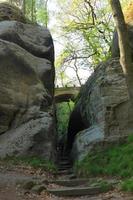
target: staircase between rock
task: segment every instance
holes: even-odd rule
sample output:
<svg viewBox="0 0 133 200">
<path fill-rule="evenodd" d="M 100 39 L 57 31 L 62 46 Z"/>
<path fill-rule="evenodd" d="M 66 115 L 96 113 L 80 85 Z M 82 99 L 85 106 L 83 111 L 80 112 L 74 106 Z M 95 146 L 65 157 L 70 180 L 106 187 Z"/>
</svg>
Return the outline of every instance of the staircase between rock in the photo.
<svg viewBox="0 0 133 200">
<path fill-rule="evenodd" d="M 64 156 L 64 155 L 60 157 L 58 161 L 58 170 L 56 174 L 56 179 L 54 180 L 49 181 L 49 185 L 47 189 L 47 192 L 52 194 L 53 195 L 61 197 L 72 197 L 88 195 L 96 195 L 103 192 L 103 188 L 102 187 L 91 183 L 90 179 L 81 179 L 77 178 L 73 172 L 72 165 L 70 161 L 68 156 Z M 107 188 L 107 190 L 111 190 L 113 188 L 113 184 L 109 184 Z M 54 187 L 50 187 L 53 183 Z"/>
<path fill-rule="evenodd" d="M 72 197 L 88 195 L 96 195 L 102 192 L 102 189 L 101 188 L 97 186 L 98 187 L 94 187 L 84 186 L 84 184 L 86 184 L 90 181 L 88 180 L 82 180 L 79 179 L 75 180 L 63 180 L 62 182 L 60 181 L 54 181 L 52 182 L 58 185 L 64 186 L 63 188 L 61 187 L 52 189 L 48 189 L 47 191 L 52 194 L 60 197 L 63 196 Z"/>
<path fill-rule="evenodd" d="M 67 175 L 72 174 L 72 165 L 70 161 L 69 156 L 65 155 L 63 155 L 59 157 L 57 165 L 58 171 L 56 175 Z"/>
</svg>

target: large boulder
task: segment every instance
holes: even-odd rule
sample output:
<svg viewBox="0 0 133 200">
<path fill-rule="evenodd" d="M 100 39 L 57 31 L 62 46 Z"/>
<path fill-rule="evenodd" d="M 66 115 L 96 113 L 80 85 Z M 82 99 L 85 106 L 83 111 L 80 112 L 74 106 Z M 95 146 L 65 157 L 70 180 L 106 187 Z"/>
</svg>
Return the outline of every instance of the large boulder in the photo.
<svg viewBox="0 0 133 200">
<path fill-rule="evenodd" d="M 32 24 L 26 24 L 16 21 L 4 21 L 0 23 L 0 38 L 7 41 L 12 42 L 17 44 L 29 52 L 36 56 L 41 58 L 45 58 L 51 61 L 53 65 L 54 59 L 54 52 L 53 41 L 49 31 L 47 28 Z"/>
<path fill-rule="evenodd" d="M 46 90 L 38 74 L 39 68 L 43 67 L 44 62 L 39 62 L 40 60 L 29 53 L 17 45 L 10 43 L 6 41 L 0 40 L 0 92 L 1 96 L 0 101 L 0 134 L 6 131 L 10 128 L 16 127 L 34 117 L 35 117 L 40 110 L 41 104 L 45 102 L 45 107 L 49 106 L 48 105 L 49 95 Z"/>
<path fill-rule="evenodd" d="M 79 160 L 82 160 L 88 153 L 88 152 L 92 150 L 96 144 L 104 140 L 104 134 L 102 130 L 99 126 L 95 125 L 91 126 L 90 128 L 86 129 L 83 130 L 79 132 L 76 136 L 75 141 L 73 145 L 72 152 L 72 156 L 75 161 L 75 159 Z"/>
<path fill-rule="evenodd" d="M 16 16 L 14 12 L 13 7 L 7 4 L 0 4 L 0 16 L 7 16 L 8 11 L 11 13 L 6 20 L 17 20 L 18 16 L 18 21 L 1 21 L 0 17 L 0 97 L 0 147 L 0 157 L 15 155 L 29 154 L 42 156 L 51 159 L 54 154 L 54 142 L 56 137 L 55 126 L 55 119 L 53 102 L 54 86 L 54 50 L 52 38 L 49 32 L 46 28 L 33 24 L 28 24 L 21 19 L 24 17 L 21 12 L 17 9 L 17 17 Z"/>
<path fill-rule="evenodd" d="M 30 156 L 40 156 L 46 159 L 54 159 L 55 145 L 54 139 L 55 135 L 54 133 L 55 131 L 55 127 L 53 117 L 52 115 L 46 112 L 43 112 L 34 119 L 32 119 L 28 122 L 22 124 L 18 127 L 15 129 L 11 129 L 4 134 L 0 136 L 0 157 L 3 158 L 7 156 L 14 156 L 12 155 L 19 156 L 27 155 Z"/>
<path fill-rule="evenodd" d="M 36 67 L 40 77 L 44 84 L 47 88 L 51 94 L 53 94 L 54 82 L 54 50 L 52 38 L 48 30 L 45 28 L 38 25 L 28 24 L 24 24 L 20 22 L 14 21 L 2 21 L 4 22 L 0 22 L 0 39 L 8 41 L 14 43 L 18 45 L 33 55 L 34 55 L 34 58 L 38 58 L 36 64 L 32 64 L 34 68 Z M 40 67 L 37 63 L 41 63 Z M 25 54 L 22 55 L 26 55 L 26 52 Z M 40 59 L 43 58 L 45 59 Z"/>
<path fill-rule="evenodd" d="M 80 116 L 84 125 L 84 129 L 88 128 L 87 130 L 80 133 L 75 139 L 75 143 L 77 143 L 77 150 L 79 153 L 81 148 L 80 145 L 80 141 L 78 144 L 77 140 L 81 141 L 86 144 L 85 152 L 90 150 L 91 143 L 97 142 L 103 140 L 111 140 L 115 141 L 120 139 L 118 138 L 124 137 L 131 133 L 133 129 L 133 118 L 132 116 L 133 110 L 130 105 L 127 88 L 126 82 L 118 59 L 111 59 L 105 63 L 101 63 L 94 72 L 88 80 L 85 85 L 81 92 L 77 105 Z M 75 124 L 71 125 L 76 127 L 76 123 L 77 115 L 75 119 Z M 81 130 L 77 131 L 75 135 Z M 72 130 L 75 127 L 71 127 Z"/>
</svg>

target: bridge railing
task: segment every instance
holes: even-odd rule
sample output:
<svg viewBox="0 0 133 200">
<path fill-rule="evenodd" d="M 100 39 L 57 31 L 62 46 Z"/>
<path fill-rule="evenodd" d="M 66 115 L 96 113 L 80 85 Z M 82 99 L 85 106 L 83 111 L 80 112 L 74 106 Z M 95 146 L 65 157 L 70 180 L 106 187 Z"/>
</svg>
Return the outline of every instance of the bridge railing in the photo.
<svg viewBox="0 0 133 200">
<path fill-rule="evenodd" d="M 62 86 L 57 85 L 56 84 L 55 89 L 61 89 L 65 88 L 63 89 L 68 88 L 81 88 L 83 86 L 75 86 L 77 85 L 69 86 L 65 85 L 64 87 Z"/>
</svg>

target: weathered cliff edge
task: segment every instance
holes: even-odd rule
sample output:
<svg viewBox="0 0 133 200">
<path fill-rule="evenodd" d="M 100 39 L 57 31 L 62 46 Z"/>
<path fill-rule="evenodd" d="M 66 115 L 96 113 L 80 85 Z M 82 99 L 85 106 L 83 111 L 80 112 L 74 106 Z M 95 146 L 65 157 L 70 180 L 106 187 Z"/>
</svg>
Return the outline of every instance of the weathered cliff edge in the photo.
<svg viewBox="0 0 133 200">
<path fill-rule="evenodd" d="M 18 9 L 7 4 L 2 3 L 0 6 L 0 157 L 16 155 L 38 155 L 50 159 L 54 157 L 55 135 L 54 108 L 53 102 L 54 80 L 54 48 L 52 38 L 48 30 L 44 27 L 38 25 L 27 23 L 25 18 Z"/>
<path fill-rule="evenodd" d="M 99 65 L 96 70 L 91 76 L 88 80 L 85 85 L 80 92 L 79 99 L 73 112 L 73 120 L 70 116 L 68 139 L 73 138 L 71 130 L 76 128 L 76 124 L 82 123 L 82 131 L 75 131 L 79 133 L 75 137 L 72 152 L 74 158 L 81 159 L 91 150 L 99 147 L 102 148 L 107 146 L 110 144 L 123 141 L 127 135 L 132 133 L 133 127 L 133 118 L 131 117 L 133 109 L 130 106 L 125 78 L 123 74 L 122 69 L 119 63 L 119 58 L 115 58 L 108 61 Z M 78 110 L 78 114 L 80 117 L 80 121 L 75 121 L 75 125 L 71 123 L 72 119 L 74 122 L 74 114 L 75 110 Z M 77 119 L 77 113 L 76 116 Z"/>
</svg>

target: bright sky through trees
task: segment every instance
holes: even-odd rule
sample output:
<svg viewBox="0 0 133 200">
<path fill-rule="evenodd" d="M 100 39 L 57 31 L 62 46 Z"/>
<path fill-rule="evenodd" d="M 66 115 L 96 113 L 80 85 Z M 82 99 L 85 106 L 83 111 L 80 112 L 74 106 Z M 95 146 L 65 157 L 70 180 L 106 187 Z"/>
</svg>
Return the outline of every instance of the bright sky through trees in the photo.
<svg viewBox="0 0 133 200">
<path fill-rule="evenodd" d="M 51 31 L 54 42 L 55 48 L 55 56 L 58 56 L 63 47 L 63 42 L 59 35 L 58 34 L 57 30 L 55 30 L 57 26 L 58 28 L 58 23 L 56 17 L 55 18 L 56 13 L 60 12 L 59 11 L 59 8 L 56 0 L 50 0 L 48 3 L 48 7 L 50 18 L 49 24 L 48 27 L 50 30 Z"/>
<path fill-rule="evenodd" d="M 55 0 L 50 0 L 48 4 L 48 8 L 50 16 L 49 26 L 48 24 L 48 26 L 52 34 L 54 40 L 55 50 L 56 61 L 65 47 L 67 45 L 68 41 L 65 37 L 65 33 L 61 33 L 61 27 L 60 29 L 61 24 L 59 22 L 59 17 L 58 19 L 59 14 L 61 11 L 61 7 L 60 7 L 62 3 L 60 4 L 61 1 Z M 65 75 L 64 79 L 70 79 L 72 80 L 72 84 L 77 84 L 76 82 L 75 71 L 69 66 L 74 64 L 67 64 L 68 66 L 65 70 Z M 90 74 L 90 70 L 88 67 L 88 70 L 85 70 L 81 68 L 78 70 L 79 78 L 84 79 L 83 83 L 89 76 Z M 82 44 L 75 41 L 75 46 L 80 45 L 80 48 L 82 48 Z M 57 84 L 61 85 L 60 84 L 60 82 L 58 78 Z M 74 41 L 75 39 L 75 35 L 73 40 Z M 58 73 L 57 71 L 56 75 Z M 66 81 L 69 82 L 69 81 L 70 80 Z M 65 80 L 64 83 L 65 85 Z M 61 15 L 60 17 L 62 17 Z M 64 14 L 65 16 L 65 13 Z"/>
<path fill-rule="evenodd" d="M 26 0 L 23 9 L 26 15 L 31 21 L 39 23 L 41 25 L 46 26 L 50 29 L 54 42 L 56 63 L 55 61 L 56 71 L 56 84 L 61 85 L 66 85 L 70 86 L 74 84 L 79 85 L 83 84 L 89 76 L 91 71 L 96 68 L 99 63 L 107 60 L 110 56 L 110 50 L 114 27 L 112 15 L 109 4 L 108 0 L 103 1 L 91 0 L 33 0 Z M 16 5 L 21 6 L 22 0 L 7 0 L 7 2 L 11 2 Z M 127 3 L 127 0 L 121 0 L 122 3 Z M 6 0 L 0 0 L 0 2 L 4 2 Z"/>
</svg>

